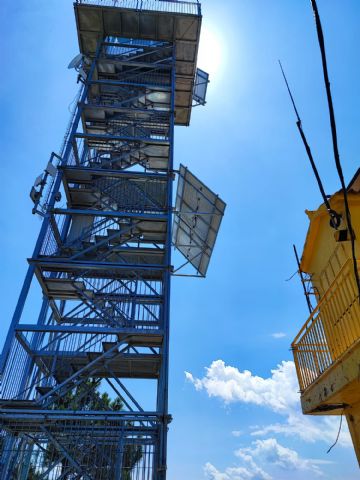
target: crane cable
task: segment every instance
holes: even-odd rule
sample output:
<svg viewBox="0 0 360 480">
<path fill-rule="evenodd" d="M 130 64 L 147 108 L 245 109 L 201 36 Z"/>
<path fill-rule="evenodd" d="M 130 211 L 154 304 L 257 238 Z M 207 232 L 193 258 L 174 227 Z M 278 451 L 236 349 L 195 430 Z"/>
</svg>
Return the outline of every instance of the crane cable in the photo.
<svg viewBox="0 0 360 480">
<path fill-rule="evenodd" d="M 298 129 L 312 168 L 324 203 L 330 217 L 330 222 L 332 227 L 336 229 L 340 226 L 341 220 L 341 216 L 335 211 L 331 207 L 328 198 L 326 194 L 318 171 L 315 162 L 309 145 L 302 127 L 302 123 L 291 91 L 288 82 L 282 65 L 279 59 L 279 63 L 284 80 L 292 103 L 297 120 L 296 123 Z"/>
<path fill-rule="evenodd" d="M 327 98 L 329 112 L 331 132 L 332 136 L 333 150 L 336 167 L 341 184 L 343 194 L 347 226 L 350 235 L 353 265 L 355 278 L 357 285 L 360 302 L 360 282 L 355 249 L 355 235 L 352 228 L 351 217 L 348 201 L 347 190 L 343 174 L 338 147 L 336 125 L 329 78 L 327 66 L 324 37 L 316 0 L 310 0 L 311 2 L 312 8 L 314 15 L 319 45 L 321 54 L 322 66 Z"/>
</svg>

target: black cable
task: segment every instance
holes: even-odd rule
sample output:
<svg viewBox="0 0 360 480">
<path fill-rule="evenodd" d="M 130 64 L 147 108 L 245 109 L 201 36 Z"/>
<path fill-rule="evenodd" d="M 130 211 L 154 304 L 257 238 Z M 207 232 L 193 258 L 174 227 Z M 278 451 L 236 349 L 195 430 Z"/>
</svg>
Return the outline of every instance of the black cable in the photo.
<svg viewBox="0 0 360 480">
<path fill-rule="evenodd" d="M 328 454 L 337 443 L 340 435 L 342 425 L 343 415 L 344 411 L 343 413 L 342 411 L 340 419 L 340 423 L 336 439 L 334 443 L 333 443 L 327 451 L 326 453 Z"/>
<path fill-rule="evenodd" d="M 336 124 L 331 92 L 326 57 L 324 37 L 316 0 L 311 0 L 311 3 L 315 19 L 317 34 L 321 55 L 324 79 L 327 97 L 329 113 L 333 147 L 334 158 L 343 193 L 345 210 L 347 225 L 350 234 L 352 255 L 353 265 L 355 278 L 358 288 L 359 300 L 360 302 L 360 282 L 355 249 L 355 235 L 352 228 L 351 215 L 348 202 L 347 191 L 343 174 L 338 148 Z"/>
<path fill-rule="evenodd" d="M 331 225 L 336 229 L 340 226 L 341 219 L 340 215 L 331 208 L 328 198 L 326 194 L 319 174 L 309 145 L 303 130 L 301 120 L 291 91 L 283 68 L 280 59 L 279 63 L 284 80 L 292 103 L 297 119 L 296 124 L 300 134 L 303 143 L 307 154 L 311 164 L 323 201 L 330 216 L 331 220 Z"/>
</svg>

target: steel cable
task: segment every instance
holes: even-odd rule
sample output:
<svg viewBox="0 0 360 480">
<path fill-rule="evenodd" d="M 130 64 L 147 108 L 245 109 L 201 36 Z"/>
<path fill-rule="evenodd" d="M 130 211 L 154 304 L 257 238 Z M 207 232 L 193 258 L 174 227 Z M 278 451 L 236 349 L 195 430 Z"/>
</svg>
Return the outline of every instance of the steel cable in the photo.
<svg viewBox="0 0 360 480">
<path fill-rule="evenodd" d="M 355 278 L 356 282 L 360 301 L 360 282 L 355 249 L 355 235 L 352 226 L 351 219 L 351 215 L 348 202 L 347 190 L 343 174 L 338 147 L 336 124 L 331 92 L 328 72 L 324 38 L 322 27 L 318 10 L 316 0 L 310 0 L 314 14 L 318 39 L 321 55 L 322 65 L 328 105 L 332 138 L 334 156 L 336 167 L 341 184 L 344 200 L 345 211 L 348 230 L 350 235 L 353 265 Z"/>
<path fill-rule="evenodd" d="M 325 192 L 322 182 L 313 157 L 311 150 L 302 127 L 302 123 L 291 91 L 283 68 L 280 59 L 279 63 L 284 80 L 292 103 L 297 120 L 296 123 L 299 132 L 304 146 L 316 179 L 323 201 L 328 212 L 330 217 L 331 226 L 336 229 L 339 227 L 341 220 L 341 216 L 335 211 L 331 207 L 329 202 L 328 197 Z"/>
</svg>

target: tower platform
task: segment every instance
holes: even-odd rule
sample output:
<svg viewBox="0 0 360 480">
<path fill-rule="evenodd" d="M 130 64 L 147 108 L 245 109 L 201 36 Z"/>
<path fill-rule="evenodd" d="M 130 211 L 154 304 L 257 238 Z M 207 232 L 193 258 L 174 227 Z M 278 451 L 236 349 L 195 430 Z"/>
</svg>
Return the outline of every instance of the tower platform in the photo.
<svg viewBox="0 0 360 480">
<path fill-rule="evenodd" d="M 169 42 L 174 43 L 176 52 L 175 125 L 189 125 L 191 113 L 192 101 L 201 24 L 202 18 L 200 4 L 196 2 L 165 2 L 148 0 L 138 1 L 123 1 L 79 0 L 74 4 L 80 52 L 91 57 L 95 54 L 98 40 L 108 37 L 120 37 Z"/>
</svg>

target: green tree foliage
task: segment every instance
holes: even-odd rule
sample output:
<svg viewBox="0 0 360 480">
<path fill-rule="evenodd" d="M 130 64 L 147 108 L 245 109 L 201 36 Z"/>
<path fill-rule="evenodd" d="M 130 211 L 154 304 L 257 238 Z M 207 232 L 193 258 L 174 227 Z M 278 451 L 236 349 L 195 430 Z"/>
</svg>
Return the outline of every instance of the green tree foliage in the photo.
<svg viewBox="0 0 360 480">
<path fill-rule="evenodd" d="M 40 473 L 37 473 L 35 467 L 32 465 L 31 464 L 29 470 L 27 480 L 39 480 L 41 476 Z"/>
</svg>

